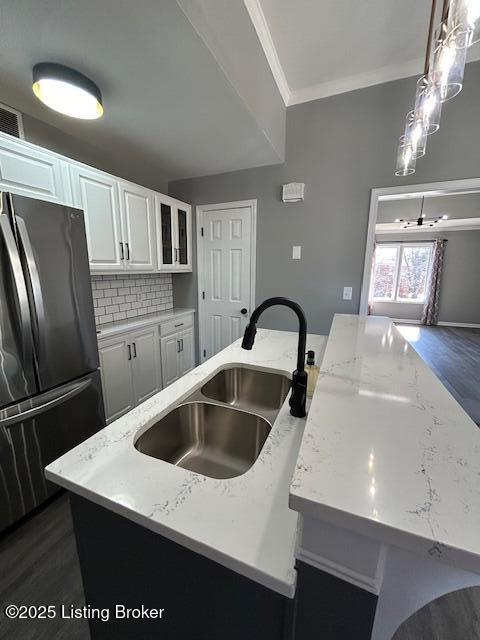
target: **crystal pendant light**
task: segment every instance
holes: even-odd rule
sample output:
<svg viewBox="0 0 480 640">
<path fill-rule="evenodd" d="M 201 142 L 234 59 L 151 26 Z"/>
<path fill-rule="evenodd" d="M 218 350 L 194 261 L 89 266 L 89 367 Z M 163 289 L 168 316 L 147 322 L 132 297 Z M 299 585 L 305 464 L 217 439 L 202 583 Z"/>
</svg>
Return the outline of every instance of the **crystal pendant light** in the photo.
<svg viewBox="0 0 480 640">
<path fill-rule="evenodd" d="M 441 101 L 444 102 L 456 96 L 461 91 L 463 84 L 463 79 L 466 61 L 467 48 L 457 46 L 459 43 L 456 33 L 450 33 L 437 39 L 438 43 L 435 50 L 433 61 L 432 78 L 439 84 L 440 90 Z"/>
<path fill-rule="evenodd" d="M 415 103 L 415 112 L 422 121 L 427 135 L 432 134 L 439 130 L 442 105 L 441 99 L 440 86 L 431 76 L 427 74 L 420 77 L 417 83 L 417 87 Z"/>
<path fill-rule="evenodd" d="M 468 47 L 480 40 L 480 0 L 451 0 L 449 10 L 447 25 L 448 33 L 456 33 L 457 43 L 457 48 Z"/>
<path fill-rule="evenodd" d="M 415 111 L 410 111 L 406 116 L 405 134 L 403 137 L 403 141 L 406 146 L 411 148 L 414 158 L 417 159 L 425 155 L 427 135 L 423 120 L 417 115 Z"/>
<path fill-rule="evenodd" d="M 417 82 L 414 110 L 407 115 L 405 134 L 400 140 L 397 158 L 396 176 L 407 176 L 415 171 L 416 160 L 425 154 L 427 136 L 436 132 L 439 128 L 442 109 L 442 103 L 456 96 L 462 90 L 468 47 L 480 40 L 480 0 L 443 0 L 439 27 L 435 32 L 435 25 L 437 18 L 437 0 L 432 0 L 424 65 L 424 72 Z"/>
<path fill-rule="evenodd" d="M 407 176 L 415 173 L 416 161 L 411 144 L 406 143 L 403 136 L 398 147 L 397 158 L 397 164 L 395 174 L 397 176 Z"/>
</svg>

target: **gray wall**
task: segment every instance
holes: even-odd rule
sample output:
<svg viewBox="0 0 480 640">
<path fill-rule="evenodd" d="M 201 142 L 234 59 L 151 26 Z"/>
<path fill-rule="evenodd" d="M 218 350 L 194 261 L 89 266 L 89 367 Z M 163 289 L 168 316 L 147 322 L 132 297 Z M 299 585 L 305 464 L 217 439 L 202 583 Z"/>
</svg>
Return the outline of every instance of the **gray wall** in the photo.
<svg viewBox="0 0 480 640">
<path fill-rule="evenodd" d="M 25 139 L 33 143 L 55 152 L 105 171 L 114 175 L 166 194 L 168 188 L 168 184 L 165 178 L 160 175 L 156 168 L 149 163 L 142 163 L 130 156 L 110 153 L 107 149 L 96 147 L 80 139 L 65 133 L 59 129 L 23 113 L 23 121 L 25 133 Z"/>
<path fill-rule="evenodd" d="M 436 238 L 443 238 L 448 240 L 446 248 L 440 295 L 439 312 L 439 322 L 454 322 L 472 324 L 480 324 L 480 288 L 478 281 L 480 270 L 480 230 L 440 232 L 429 234 L 422 232 L 421 234 L 383 235 L 378 238 L 379 242 L 406 240 L 412 240 L 424 241 Z M 381 303 L 375 302 L 373 309 L 374 315 L 384 315 L 395 318 L 414 320 L 420 320 L 422 313 L 423 305 L 395 303 Z"/>
<path fill-rule="evenodd" d="M 310 332 L 328 333 L 334 312 L 358 313 L 371 188 L 480 176 L 479 154 L 480 144 L 480 62 L 467 65 L 463 92 L 444 107 L 441 130 L 430 138 L 427 156 L 418 162 L 417 173 L 407 178 L 396 178 L 394 172 L 397 138 L 402 131 L 405 114 L 411 107 L 415 91 L 415 78 L 401 80 L 291 107 L 287 111 L 286 159 L 285 164 L 169 183 L 169 193 L 196 205 L 254 198 L 258 199 L 256 302 L 273 295 L 285 295 L 297 300 L 306 310 Z M 174 279 L 174 304 L 184 306 L 197 306 L 196 273 L 179 276 Z M 292 181 L 306 182 L 305 204 L 283 205 L 280 198 L 281 184 Z M 283 329 L 295 328 L 295 319 L 285 310 L 276 310 L 265 316 L 264 326 Z M 291 246 L 303 245 L 302 261 L 291 261 Z M 347 285 L 353 286 L 353 301 L 342 301 L 342 288 Z"/>
</svg>

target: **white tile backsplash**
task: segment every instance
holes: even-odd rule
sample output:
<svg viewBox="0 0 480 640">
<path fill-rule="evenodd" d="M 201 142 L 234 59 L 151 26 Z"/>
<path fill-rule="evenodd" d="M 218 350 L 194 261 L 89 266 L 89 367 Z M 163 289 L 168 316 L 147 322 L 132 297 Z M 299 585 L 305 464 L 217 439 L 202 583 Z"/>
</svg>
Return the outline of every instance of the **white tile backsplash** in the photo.
<svg viewBox="0 0 480 640">
<path fill-rule="evenodd" d="M 171 274 L 145 274 L 141 275 L 130 274 L 120 275 L 92 275 L 91 278 L 95 318 L 96 325 L 119 320 L 135 317 L 166 310 L 173 308 L 173 301 L 172 278 Z"/>
</svg>

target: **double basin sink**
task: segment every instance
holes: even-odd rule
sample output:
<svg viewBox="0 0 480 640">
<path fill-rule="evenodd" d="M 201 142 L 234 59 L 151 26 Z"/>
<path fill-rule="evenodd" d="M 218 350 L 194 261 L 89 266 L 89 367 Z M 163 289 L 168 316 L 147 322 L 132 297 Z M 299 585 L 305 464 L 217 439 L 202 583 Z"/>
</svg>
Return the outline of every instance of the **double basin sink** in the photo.
<svg viewBox="0 0 480 640">
<path fill-rule="evenodd" d="M 211 478 L 224 479 L 242 475 L 253 465 L 260 453 L 278 413 L 289 391 L 290 381 L 287 376 L 274 372 L 236 366 L 222 369 L 199 389 L 193 393 L 140 436 L 133 445 L 139 452 Z"/>
</svg>

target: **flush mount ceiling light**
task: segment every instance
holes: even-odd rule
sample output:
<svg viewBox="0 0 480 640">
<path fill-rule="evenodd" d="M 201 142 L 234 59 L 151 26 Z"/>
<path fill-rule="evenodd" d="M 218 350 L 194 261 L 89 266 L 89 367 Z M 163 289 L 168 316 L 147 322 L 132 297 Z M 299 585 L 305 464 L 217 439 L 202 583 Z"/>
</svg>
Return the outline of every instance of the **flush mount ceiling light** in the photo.
<svg viewBox="0 0 480 640">
<path fill-rule="evenodd" d="M 406 176 L 415 172 L 417 159 L 425 155 L 427 137 L 439 130 L 442 104 L 456 96 L 462 89 L 468 47 L 480 40 L 480 0 L 444 0 L 439 26 L 435 29 L 437 6 L 436 0 L 432 0 L 430 19 L 423 75 L 418 79 L 414 110 L 408 113 L 404 134 L 400 139 L 397 156 L 396 176 Z"/>
<path fill-rule="evenodd" d="M 96 119 L 102 116 L 104 112 L 101 93 L 97 85 L 91 80 L 79 72 L 66 66 L 54 63 L 39 63 L 33 67 L 33 91 L 36 97 L 48 107 L 65 115 L 81 119 Z"/>
</svg>

